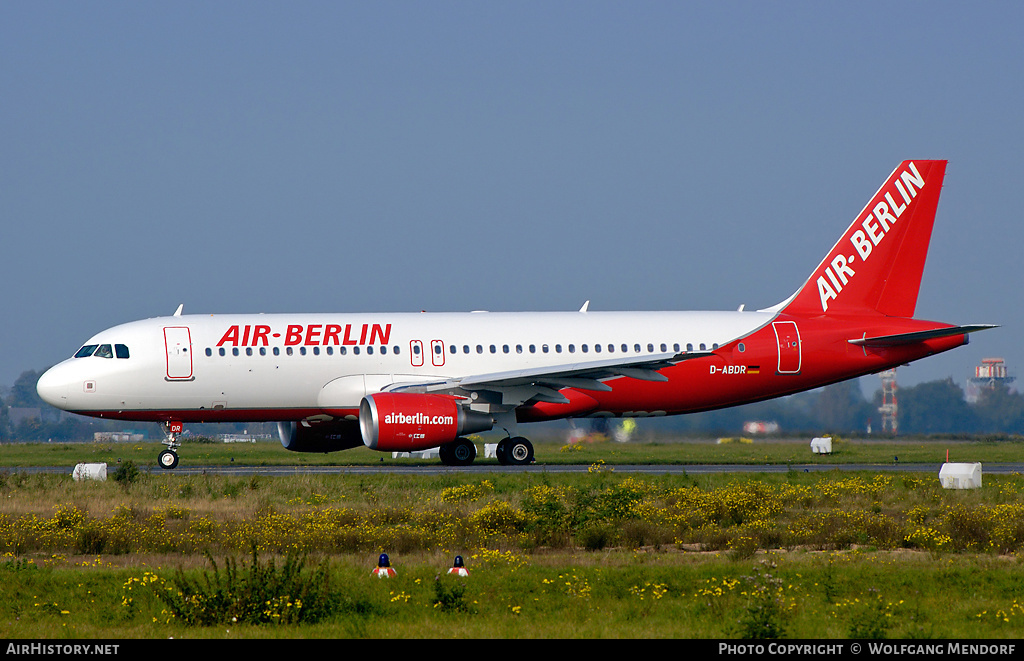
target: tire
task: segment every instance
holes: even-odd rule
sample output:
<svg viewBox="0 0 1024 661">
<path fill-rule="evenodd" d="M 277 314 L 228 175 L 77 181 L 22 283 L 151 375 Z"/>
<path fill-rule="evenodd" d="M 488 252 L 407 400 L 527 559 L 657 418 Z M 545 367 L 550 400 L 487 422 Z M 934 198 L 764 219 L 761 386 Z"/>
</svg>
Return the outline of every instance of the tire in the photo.
<svg viewBox="0 0 1024 661">
<path fill-rule="evenodd" d="M 168 449 L 161 452 L 158 456 L 158 463 L 161 468 L 170 470 L 175 468 L 178 465 L 179 459 L 177 454 L 171 450 Z"/>
<path fill-rule="evenodd" d="M 496 456 L 502 465 L 527 465 L 534 462 L 534 450 L 532 444 L 528 439 L 521 437 L 512 437 L 499 442 L 496 452 Z"/>
<path fill-rule="evenodd" d="M 472 442 L 465 438 L 459 437 L 450 443 L 440 447 L 439 452 L 440 458 L 443 464 L 454 466 L 466 466 L 472 464 L 476 457 L 476 450 L 475 446 Z"/>
</svg>

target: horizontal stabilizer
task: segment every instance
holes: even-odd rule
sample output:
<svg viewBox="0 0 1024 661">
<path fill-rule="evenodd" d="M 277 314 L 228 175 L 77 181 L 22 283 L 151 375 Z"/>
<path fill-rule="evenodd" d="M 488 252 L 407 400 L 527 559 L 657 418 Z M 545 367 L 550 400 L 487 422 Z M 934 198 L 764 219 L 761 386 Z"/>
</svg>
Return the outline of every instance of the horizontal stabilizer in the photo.
<svg viewBox="0 0 1024 661">
<path fill-rule="evenodd" d="M 974 324 L 976 325 L 959 326 L 929 330 L 896 334 L 892 335 L 853 339 L 847 340 L 851 344 L 869 347 L 887 347 L 913 344 L 936 338 L 965 334 L 998 327 L 997 325 L 985 324 Z"/>
</svg>

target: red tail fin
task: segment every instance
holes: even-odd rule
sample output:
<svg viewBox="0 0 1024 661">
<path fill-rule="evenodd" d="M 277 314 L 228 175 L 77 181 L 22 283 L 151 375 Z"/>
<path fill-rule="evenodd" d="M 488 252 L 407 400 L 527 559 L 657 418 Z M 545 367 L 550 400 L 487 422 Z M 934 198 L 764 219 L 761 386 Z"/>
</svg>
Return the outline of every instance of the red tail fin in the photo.
<svg viewBox="0 0 1024 661">
<path fill-rule="evenodd" d="M 787 313 L 803 315 L 842 314 L 877 312 L 888 316 L 913 317 L 947 161 L 904 161 L 890 176 L 802 287 L 784 307 Z"/>
</svg>

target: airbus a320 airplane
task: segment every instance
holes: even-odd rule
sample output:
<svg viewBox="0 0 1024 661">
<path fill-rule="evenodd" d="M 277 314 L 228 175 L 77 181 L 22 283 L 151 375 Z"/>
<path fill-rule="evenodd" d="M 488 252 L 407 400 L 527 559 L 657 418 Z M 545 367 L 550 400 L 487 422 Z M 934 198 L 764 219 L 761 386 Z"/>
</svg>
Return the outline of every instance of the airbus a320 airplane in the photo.
<svg viewBox="0 0 1024 661">
<path fill-rule="evenodd" d="M 364 445 L 379 451 L 415 451 L 438 447 L 444 464 L 463 465 L 473 462 L 477 448 L 464 436 L 497 428 L 506 431 L 495 452 L 501 464 L 532 463 L 533 445 L 515 432 L 519 423 L 586 417 L 661 416 L 703 411 L 778 397 L 877 372 L 966 344 L 970 333 L 991 325 L 962 326 L 912 319 L 946 165 L 946 161 L 905 161 L 894 171 L 799 290 L 783 302 L 764 310 L 725 312 L 588 312 L 586 304 L 578 312 L 212 315 L 162 317 L 119 325 L 94 335 L 73 356 L 46 371 L 36 385 L 41 398 L 58 408 L 93 417 L 164 423 L 167 449 L 158 456 L 161 467 L 175 468 L 183 422 L 277 422 L 282 446 L 297 452 L 327 452 Z"/>
</svg>

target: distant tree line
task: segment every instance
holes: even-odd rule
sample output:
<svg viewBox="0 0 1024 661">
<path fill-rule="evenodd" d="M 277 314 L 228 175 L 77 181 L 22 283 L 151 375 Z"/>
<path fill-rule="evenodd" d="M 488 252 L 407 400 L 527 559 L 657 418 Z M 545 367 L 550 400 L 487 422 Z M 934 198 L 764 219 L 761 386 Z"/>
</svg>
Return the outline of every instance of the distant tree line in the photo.
<svg viewBox="0 0 1024 661">
<path fill-rule="evenodd" d="M 36 384 L 43 371 L 23 371 L 12 387 L 0 389 L 0 442 L 31 441 L 75 441 L 92 440 L 96 432 L 136 430 L 145 432 L 149 439 L 163 439 L 163 433 L 158 423 L 130 422 L 97 419 L 64 412 L 46 403 L 37 395 Z M 276 424 L 240 424 L 200 424 L 188 425 L 187 429 L 194 435 L 213 436 L 220 434 L 237 434 L 246 431 L 252 434 L 263 434 L 276 433 Z M 17 420 L 10 414 L 12 409 L 39 409 L 39 416 L 23 416 Z"/>
<path fill-rule="evenodd" d="M 30 370 L 22 373 L 4 396 L 0 413 L 0 441 L 29 441 L 52 440 L 57 441 L 80 440 L 93 437 L 93 432 L 108 430 L 108 425 L 102 421 L 96 421 L 80 416 L 65 413 L 49 405 L 40 399 L 36 390 L 36 384 L 41 373 Z M 17 420 L 11 414 L 11 408 L 22 409 L 39 409 L 39 416 L 26 415 Z"/>
<path fill-rule="evenodd" d="M 727 409 L 641 422 L 642 427 L 706 434 L 735 435 L 742 433 L 744 423 L 753 420 L 777 422 L 784 434 L 799 432 L 865 434 L 869 425 L 875 434 L 881 434 L 881 390 L 870 402 L 863 394 L 857 379 L 796 395 Z M 900 435 L 929 434 L 1024 434 L 1024 396 L 1001 383 L 982 389 L 976 402 L 966 402 L 963 389 L 949 378 L 898 389 L 898 430 Z M 145 430 L 150 438 L 162 438 L 162 433 L 155 423 L 122 422 L 96 419 L 65 413 L 43 402 L 38 396 L 35 385 L 42 372 L 30 371 L 22 372 L 11 388 L 0 391 L 0 442 L 21 441 L 75 441 L 92 439 L 96 431 Z M 193 433 L 212 436 L 219 433 L 276 433 L 274 424 L 188 425 Z M 15 422 L 10 409 L 39 409 L 40 416 L 23 416 Z"/>
<path fill-rule="evenodd" d="M 881 390 L 877 391 L 871 401 L 864 397 L 858 379 L 791 396 L 732 408 L 664 419 L 657 422 L 659 427 L 678 431 L 732 436 L 742 433 L 744 423 L 748 421 L 773 421 L 778 423 L 782 433 L 839 433 L 865 435 L 870 426 L 872 434 L 881 436 Z M 991 434 L 1024 435 L 1024 396 L 1001 383 L 982 389 L 976 402 L 967 402 L 963 389 L 950 378 L 897 389 L 897 419 L 899 435 L 943 434 Z"/>
</svg>

